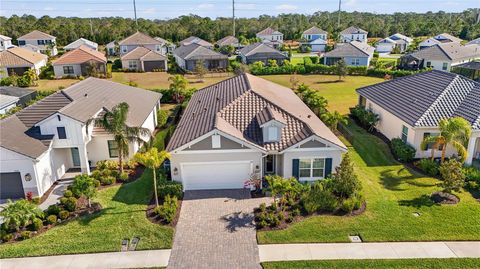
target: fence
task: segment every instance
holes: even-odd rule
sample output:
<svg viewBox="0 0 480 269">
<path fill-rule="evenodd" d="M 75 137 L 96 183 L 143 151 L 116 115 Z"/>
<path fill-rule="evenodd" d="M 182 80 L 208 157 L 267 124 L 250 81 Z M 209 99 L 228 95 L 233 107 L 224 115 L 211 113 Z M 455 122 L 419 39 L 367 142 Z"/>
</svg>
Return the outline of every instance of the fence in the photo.
<svg viewBox="0 0 480 269">
<path fill-rule="evenodd" d="M 337 128 L 340 133 L 342 133 L 342 134 L 349 142 L 353 144 L 354 142 L 354 136 L 352 132 L 344 125 L 340 123 L 339 123 Z"/>
</svg>

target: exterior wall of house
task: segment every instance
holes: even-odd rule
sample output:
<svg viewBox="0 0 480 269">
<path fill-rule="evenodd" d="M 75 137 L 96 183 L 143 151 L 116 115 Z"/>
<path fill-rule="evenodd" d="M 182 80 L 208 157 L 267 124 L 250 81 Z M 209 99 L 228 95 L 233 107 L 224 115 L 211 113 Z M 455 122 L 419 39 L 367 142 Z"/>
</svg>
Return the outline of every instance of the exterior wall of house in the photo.
<svg viewBox="0 0 480 269">
<path fill-rule="evenodd" d="M 348 43 L 352 41 L 367 42 L 367 34 L 347 34 L 345 35 L 341 35 L 341 41 L 344 43 Z"/>
<path fill-rule="evenodd" d="M 50 55 L 53 56 L 58 55 L 57 46 L 55 45 L 51 50 L 48 45 L 39 45 L 37 39 L 30 39 L 20 40 L 20 39 L 18 40 L 19 44 L 20 44 L 20 41 L 24 41 L 26 46 L 28 44 L 36 46 L 39 48 L 41 53 L 46 54 L 46 51 L 50 50 L 51 51 Z M 51 41 L 52 43 L 56 44 L 56 38 L 52 39 L 47 39 L 44 41 Z M 25 45 L 19 45 L 19 47 L 21 47 Z"/>
<path fill-rule="evenodd" d="M 243 60 L 245 64 L 250 64 L 254 63 L 258 61 L 262 62 L 267 65 L 269 60 L 276 60 L 278 65 L 282 65 L 284 60 L 288 60 L 288 57 L 276 54 L 277 53 L 257 53 L 252 55 L 246 56 L 242 55 L 242 60 Z"/>
<path fill-rule="evenodd" d="M 174 55 L 175 61 L 180 68 L 185 69 L 186 69 L 186 61 L 182 58 L 176 55 Z"/>
<path fill-rule="evenodd" d="M 207 60 L 204 60 L 204 65 L 207 70 L 218 69 L 226 69 L 228 65 L 228 59 L 219 59 L 217 60 L 211 59 Z M 197 60 L 186 60 L 183 69 L 190 71 L 195 71 L 196 61 Z M 210 68 L 210 65 L 211 61 L 218 61 L 218 66 L 215 68 Z"/>
<path fill-rule="evenodd" d="M 367 66 L 368 68 L 371 58 L 371 57 L 343 57 L 343 59 L 348 66 Z M 324 64 L 329 65 L 335 65 L 336 63 L 340 58 L 332 57 L 324 57 Z M 357 58 L 358 60 L 358 65 L 357 62 Z"/>
<path fill-rule="evenodd" d="M 139 71 L 142 70 L 142 66 L 140 61 L 138 60 L 122 60 L 122 68 L 124 69 L 135 70 Z M 134 68 L 130 69 L 130 62 L 136 62 L 137 68 Z"/>
<path fill-rule="evenodd" d="M 282 177 L 288 178 L 293 176 L 293 159 L 322 158 L 332 158 L 332 173 L 335 168 L 341 163 L 343 151 L 339 149 L 331 148 L 310 148 L 308 149 L 293 149 L 286 151 L 283 155 L 283 168 Z"/>
<path fill-rule="evenodd" d="M 260 40 L 276 41 L 283 42 L 283 34 L 279 34 L 265 35 L 258 35 L 257 33 L 256 37 L 262 39 Z"/>
<path fill-rule="evenodd" d="M 93 136 L 91 140 L 87 145 L 87 152 L 92 166 L 96 166 L 95 165 L 98 161 L 107 160 L 116 160 L 119 158 L 115 157 L 111 158 L 109 154 L 108 143 L 109 140 L 114 140 L 114 139 L 113 135 L 107 134 L 103 135 L 97 135 Z M 129 152 L 132 153 L 132 151 Z"/>
<path fill-rule="evenodd" d="M 325 52 L 326 50 L 326 45 L 322 44 L 314 44 L 310 45 L 311 47 L 311 51 L 314 52 Z"/>
<path fill-rule="evenodd" d="M 53 115 L 40 123 L 39 126 L 43 135 L 51 134 L 55 135 L 52 142 L 52 148 L 69 148 L 78 146 L 83 145 L 86 140 L 84 136 L 85 135 L 84 128 L 83 124 L 77 121 L 63 115 L 56 113 L 58 114 Z M 66 139 L 58 139 L 57 127 L 64 127 L 66 134 Z M 59 121 L 58 116 L 61 116 Z"/>
<path fill-rule="evenodd" d="M 327 40 L 327 35 L 325 34 L 302 34 L 302 38 L 309 41 L 312 41 L 317 39 L 320 38 L 324 40 Z"/>
<path fill-rule="evenodd" d="M 0 41 L 0 51 L 6 50 L 7 49 L 11 47 L 12 47 L 12 43 L 11 40 L 7 40 L 5 41 Z"/>
<path fill-rule="evenodd" d="M 35 160 L 28 157 L 9 150 L 2 147 L 0 147 L 0 173 L 16 172 L 20 172 L 20 173 L 25 194 L 28 192 L 32 192 L 37 196 L 39 195 L 39 191 L 37 187 L 37 179 L 35 167 Z M 25 175 L 30 174 L 32 178 L 30 181 L 25 181 Z"/>
<path fill-rule="evenodd" d="M 153 51 L 161 52 L 161 45 L 157 45 L 149 44 L 147 45 L 120 45 L 120 55 L 124 55 L 131 51 L 140 46 L 147 48 Z"/>
<path fill-rule="evenodd" d="M 55 65 L 53 66 L 56 79 L 57 78 L 61 78 L 65 76 L 81 76 L 82 74 L 82 69 L 80 64 L 67 64 L 65 65 Z M 73 73 L 71 74 L 65 74 L 64 69 L 65 66 L 69 66 L 73 67 Z"/>
<path fill-rule="evenodd" d="M 395 45 L 396 44 L 390 43 L 378 43 L 375 45 L 377 53 L 389 53 L 394 49 Z"/>
</svg>

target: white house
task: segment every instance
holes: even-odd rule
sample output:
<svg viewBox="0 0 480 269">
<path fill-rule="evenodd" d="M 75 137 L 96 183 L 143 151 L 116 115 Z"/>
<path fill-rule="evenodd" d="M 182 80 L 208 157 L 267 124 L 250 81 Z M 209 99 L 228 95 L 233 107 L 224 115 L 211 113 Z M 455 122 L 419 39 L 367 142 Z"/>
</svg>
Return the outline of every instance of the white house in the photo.
<svg viewBox="0 0 480 269">
<path fill-rule="evenodd" d="M 46 66 L 48 59 L 46 55 L 28 50 L 20 47 L 12 47 L 8 49 L 0 52 L 0 78 L 8 76 L 14 73 L 20 76 L 24 74 L 27 70 L 32 69 L 38 74 L 40 73 L 40 68 Z"/>
<path fill-rule="evenodd" d="M 124 39 L 119 42 L 120 50 L 120 54 L 121 56 L 126 54 L 138 47 L 144 47 L 152 51 L 161 52 L 163 43 L 143 33 L 137 31 L 137 32 Z"/>
<path fill-rule="evenodd" d="M 109 56 L 114 56 L 118 54 L 118 45 L 116 41 L 112 41 L 105 45 L 107 54 Z"/>
<path fill-rule="evenodd" d="M 357 41 L 353 41 L 349 43 L 337 44 L 337 47 L 335 49 L 324 54 L 324 65 L 335 65 L 340 59 L 344 60 L 347 65 L 354 66 L 367 66 L 368 68 L 370 62 L 373 57 L 374 52 L 375 48 L 371 46 L 366 43 Z"/>
<path fill-rule="evenodd" d="M 3 51 L 13 46 L 12 43 L 11 38 L 3 35 L 0 35 L 0 51 Z"/>
<path fill-rule="evenodd" d="M 276 48 L 278 48 L 283 44 L 283 40 L 284 34 L 270 27 L 267 28 L 261 31 L 256 34 L 256 37 L 260 39 L 260 41 Z"/>
<path fill-rule="evenodd" d="M 47 54 L 48 51 L 52 57 L 58 54 L 56 42 L 56 37 L 40 31 L 35 30 L 18 38 L 17 37 L 18 44 L 20 47 L 28 45 L 32 45 L 38 47 L 42 54 Z"/>
<path fill-rule="evenodd" d="M 84 46 L 94 50 L 98 50 L 98 44 L 95 42 L 88 40 L 84 38 L 80 38 L 63 47 L 65 51 L 70 51 L 79 48 L 80 46 Z"/>
<path fill-rule="evenodd" d="M 386 38 L 382 39 L 375 44 L 376 50 L 379 53 L 391 53 L 394 49 L 398 49 L 398 52 L 401 53 L 405 52 L 410 44 L 414 41 L 410 38 L 398 33 L 395 34 L 390 36 Z"/>
<path fill-rule="evenodd" d="M 325 52 L 326 49 L 328 33 L 325 31 L 315 26 L 314 26 L 302 32 L 302 39 L 306 41 L 302 42 L 302 46 L 306 46 L 310 47 L 312 52 Z"/>
<path fill-rule="evenodd" d="M 73 50 L 68 51 L 59 58 L 52 63 L 54 69 L 55 77 L 57 78 L 61 78 L 65 76 L 87 76 L 92 74 L 93 70 L 90 70 L 95 67 L 97 75 L 106 74 L 106 66 L 107 60 L 104 54 L 90 47 L 83 45 Z"/>
<path fill-rule="evenodd" d="M 340 32 L 340 42 L 344 43 L 348 43 L 354 41 L 356 41 L 366 43 L 367 41 L 368 32 L 362 29 L 357 27 L 351 26 Z"/>
<path fill-rule="evenodd" d="M 447 33 L 443 33 L 436 36 L 435 36 L 423 41 L 418 45 L 419 49 L 422 49 L 430 47 L 435 45 L 447 43 L 461 43 L 462 39 L 453 36 Z"/>
<path fill-rule="evenodd" d="M 441 119 L 457 116 L 465 118 L 472 126 L 473 131 L 467 146 L 468 153 L 467 164 L 471 164 L 473 159 L 480 159 L 480 83 L 456 74 L 441 71 L 433 70 L 376 84 L 358 89 L 359 99 L 359 104 L 379 115 L 380 121 L 376 128 L 389 139 L 398 138 L 411 145 L 416 149 L 416 158 L 427 158 L 431 156 L 431 144 L 425 151 L 421 147 L 422 141 L 429 136 L 434 136 L 439 134 L 438 124 Z M 449 145 L 446 152 L 448 157 L 458 153 Z M 435 157 L 441 157 L 441 150 L 436 150 Z"/>
<path fill-rule="evenodd" d="M 19 97 L 0 94 L 0 115 L 7 113 L 8 111 L 16 106 L 19 100 Z"/>
<path fill-rule="evenodd" d="M 159 37 L 154 37 L 154 39 L 155 39 L 161 43 L 161 48 L 160 53 L 164 55 L 166 55 L 173 52 L 175 50 L 176 46 L 175 44 L 169 41 Z"/>
<path fill-rule="evenodd" d="M 90 167 L 95 165 L 98 160 L 117 160 L 118 152 L 113 136 L 101 128 L 95 127 L 91 119 L 95 120 L 106 111 L 123 102 L 129 103 L 129 111 L 126 122 L 129 126 L 146 128 L 153 133 L 157 120 L 156 110 L 159 110 L 161 94 L 105 80 L 94 78 L 88 78 L 65 89 L 47 97 L 15 114 L 0 121 L 0 128 L 2 132 L 0 139 L 0 190 L 1 199 L 25 197 L 25 193 L 32 192 L 34 196 L 41 196 L 71 168 L 79 168 L 84 173 L 90 173 Z M 141 145 L 134 143 L 130 143 L 130 156 L 137 152 Z M 148 141 L 151 136 L 142 137 L 143 141 Z"/>
<path fill-rule="evenodd" d="M 244 187 L 244 182 L 254 174 L 261 176 L 275 174 L 285 177 L 295 177 L 301 181 L 311 181 L 328 177 L 335 167 L 339 165 L 346 147 L 300 99 L 292 90 L 261 78 L 248 74 L 243 74 L 204 88 L 194 93 L 167 147 L 171 155 L 171 171 L 172 179 L 182 183 L 185 190 L 208 189 L 232 189 Z"/>
</svg>

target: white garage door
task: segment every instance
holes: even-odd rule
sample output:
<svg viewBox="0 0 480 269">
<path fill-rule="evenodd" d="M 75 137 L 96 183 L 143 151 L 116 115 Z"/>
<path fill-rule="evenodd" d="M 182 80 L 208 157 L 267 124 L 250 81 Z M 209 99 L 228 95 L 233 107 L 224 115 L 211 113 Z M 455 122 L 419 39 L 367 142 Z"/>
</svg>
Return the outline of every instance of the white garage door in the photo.
<svg viewBox="0 0 480 269">
<path fill-rule="evenodd" d="M 182 177 L 185 190 L 217 189 L 235 189 L 244 187 L 244 183 L 250 176 L 252 169 L 252 165 L 250 161 L 246 161 L 242 162 L 220 162 L 198 163 L 182 163 Z"/>
</svg>

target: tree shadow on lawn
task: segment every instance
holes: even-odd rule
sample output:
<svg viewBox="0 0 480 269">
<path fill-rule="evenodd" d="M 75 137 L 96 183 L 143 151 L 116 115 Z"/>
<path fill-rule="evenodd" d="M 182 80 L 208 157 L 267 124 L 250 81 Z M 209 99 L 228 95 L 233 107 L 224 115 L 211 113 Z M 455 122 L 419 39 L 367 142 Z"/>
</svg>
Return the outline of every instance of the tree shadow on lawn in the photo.
<svg viewBox="0 0 480 269">
<path fill-rule="evenodd" d="M 404 167 L 398 170 L 394 169 L 385 170 L 380 173 L 380 179 L 384 187 L 389 190 L 396 191 L 404 191 L 408 189 L 407 187 L 401 187 L 402 184 L 405 183 L 412 186 L 419 187 L 433 187 L 437 185 L 435 184 L 422 183 L 417 180 L 423 177 L 416 174 L 408 168 Z"/>
<path fill-rule="evenodd" d="M 317 81 L 313 83 L 316 84 L 329 84 L 338 83 L 342 83 L 346 81 L 342 80 L 329 80 L 327 81 Z"/>
<path fill-rule="evenodd" d="M 401 200 L 397 203 L 401 206 L 412 207 L 414 207 L 418 209 L 422 207 L 426 207 L 439 206 L 439 204 L 434 203 L 434 201 L 428 195 L 424 194 L 418 197 L 410 200 Z"/>
<path fill-rule="evenodd" d="M 152 173 L 150 169 L 145 169 L 143 175 L 135 181 L 128 183 L 122 184 L 112 198 L 112 201 L 114 201 L 129 205 L 143 205 L 147 206 L 152 196 L 153 190 L 153 180 Z"/>
</svg>

